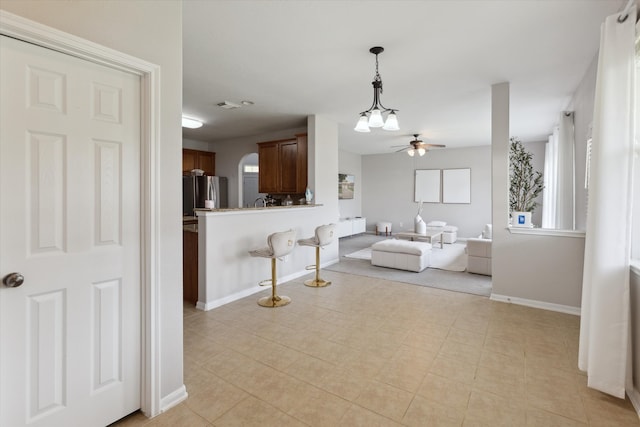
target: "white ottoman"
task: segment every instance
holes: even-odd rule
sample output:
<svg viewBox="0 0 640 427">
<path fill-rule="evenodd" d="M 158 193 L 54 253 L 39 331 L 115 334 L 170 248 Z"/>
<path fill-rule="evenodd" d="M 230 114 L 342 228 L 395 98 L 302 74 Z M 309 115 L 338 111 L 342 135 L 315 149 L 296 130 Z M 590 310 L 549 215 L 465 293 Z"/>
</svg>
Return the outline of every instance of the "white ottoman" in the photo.
<svg viewBox="0 0 640 427">
<path fill-rule="evenodd" d="M 409 241 L 393 239 L 378 242 L 372 245 L 372 256 L 371 261 L 372 265 L 387 267 L 404 270 L 419 272 L 425 269 L 429 265 L 432 246 L 431 244 L 424 242 Z"/>
<path fill-rule="evenodd" d="M 392 226 L 392 222 L 377 222 L 376 225 L 376 235 L 384 233 L 386 236 L 391 235 Z"/>
<path fill-rule="evenodd" d="M 457 239 L 457 235 L 458 227 L 448 225 L 443 227 L 443 235 L 444 243 L 451 243 L 449 244 L 455 243 Z"/>
</svg>

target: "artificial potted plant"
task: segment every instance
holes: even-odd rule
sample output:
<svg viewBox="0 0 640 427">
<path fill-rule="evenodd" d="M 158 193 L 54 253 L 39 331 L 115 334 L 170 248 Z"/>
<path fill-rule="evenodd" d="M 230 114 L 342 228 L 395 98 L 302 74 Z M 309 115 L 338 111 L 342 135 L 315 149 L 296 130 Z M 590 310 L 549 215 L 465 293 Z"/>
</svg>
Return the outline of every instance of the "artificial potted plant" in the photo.
<svg viewBox="0 0 640 427">
<path fill-rule="evenodd" d="M 512 220 L 512 226 L 530 227 L 531 221 L 531 216 L 537 205 L 536 199 L 544 187 L 543 182 L 543 173 L 534 170 L 531 162 L 533 157 L 532 153 L 526 151 L 521 141 L 516 136 L 510 139 L 509 164 L 510 181 L 509 204 Z"/>
</svg>

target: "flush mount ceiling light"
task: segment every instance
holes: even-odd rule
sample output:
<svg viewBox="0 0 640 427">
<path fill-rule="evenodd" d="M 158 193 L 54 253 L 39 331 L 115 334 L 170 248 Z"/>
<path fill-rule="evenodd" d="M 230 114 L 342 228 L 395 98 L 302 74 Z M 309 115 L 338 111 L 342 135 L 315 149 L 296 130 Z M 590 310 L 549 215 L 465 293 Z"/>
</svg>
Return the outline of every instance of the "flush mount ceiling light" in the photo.
<svg viewBox="0 0 640 427">
<path fill-rule="evenodd" d="M 370 127 L 381 127 L 385 130 L 394 131 L 399 130 L 398 121 L 395 113 L 398 109 L 392 109 L 384 107 L 380 100 L 380 95 L 383 91 L 383 87 L 381 77 L 378 71 L 378 55 L 385 50 L 381 47 L 372 47 L 369 51 L 375 55 L 376 72 L 372 83 L 374 90 L 374 97 L 372 105 L 366 110 L 360 113 L 360 117 L 354 130 L 360 132 L 370 132 Z M 386 122 L 383 118 L 382 113 L 388 112 Z"/>
<path fill-rule="evenodd" d="M 195 129 L 199 128 L 203 126 L 203 122 L 200 121 L 195 119 L 188 118 L 183 116 L 182 119 L 182 127 L 190 128 L 191 129 Z"/>
</svg>

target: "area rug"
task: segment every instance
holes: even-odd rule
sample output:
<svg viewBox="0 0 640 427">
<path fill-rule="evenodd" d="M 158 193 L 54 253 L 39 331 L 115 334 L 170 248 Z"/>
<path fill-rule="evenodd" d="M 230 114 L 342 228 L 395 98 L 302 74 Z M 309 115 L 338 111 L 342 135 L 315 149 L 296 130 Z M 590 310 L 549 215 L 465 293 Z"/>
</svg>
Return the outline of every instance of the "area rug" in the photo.
<svg viewBox="0 0 640 427">
<path fill-rule="evenodd" d="M 449 271 L 433 268 L 428 268 L 419 273 L 371 265 L 370 258 L 370 248 L 371 244 L 384 239 L 378 236 L 364 235 L 354 238 L 340 239 L 341 254 L 339 262 L 328 266 L 323 269 L 338 272 L 418 285 L 482 296 L 490 296 L 492 287 L 491 277 L 467 273 L 466 271 Z M 438 248 L 434 248 L 433 253 L 441 250 Z M 368 259 L 363 259 L 369 252 Z M 459 245 L 464 248 L 464 244 Z"/>
<path fill-rule="evenodd" d="M 371 260 L 372 256 L 372 249 L 371 247 L 367 247 L 367 248 L 345 255 L 345 257 L 349 258 L 367 260 Z"/>
</svg>

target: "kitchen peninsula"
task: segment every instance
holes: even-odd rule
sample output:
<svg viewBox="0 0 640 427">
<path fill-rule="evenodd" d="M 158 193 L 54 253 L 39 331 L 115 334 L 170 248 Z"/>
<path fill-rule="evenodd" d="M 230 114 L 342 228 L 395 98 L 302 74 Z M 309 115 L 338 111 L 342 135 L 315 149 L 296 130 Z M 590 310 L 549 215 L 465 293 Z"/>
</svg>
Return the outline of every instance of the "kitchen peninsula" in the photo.
<svg viewBox="0 0 640 427">
<path fill-rule="evenodd" d="M 327 223 L 328 211 L 326 206 L 310 204 L 286 206 L 247 208 L 213 209 L 199 209 L 195 211 L 198 221 L 198 299 L 196 307 L 206 311 L 243 297 L 271 288 L 258 286 L 259 281 L 272 277 L 270 264 L 267 259 L 250 257 L 248 251 L 267 246 L 267 236 L 275 232 L 293 229 L 297 232 L 296 240 L 313 236 L 317 226 Z M 315 252 L 303 247 L 297 246 L 285 261 L 277 262 L 278 282 L 282 283 L 311 273 L 305 267 L 315 262 Z M 322 267 L 338 262 L 338 244 L 337 240 L 325 248 L 322 259 Z"/>
</svg>

